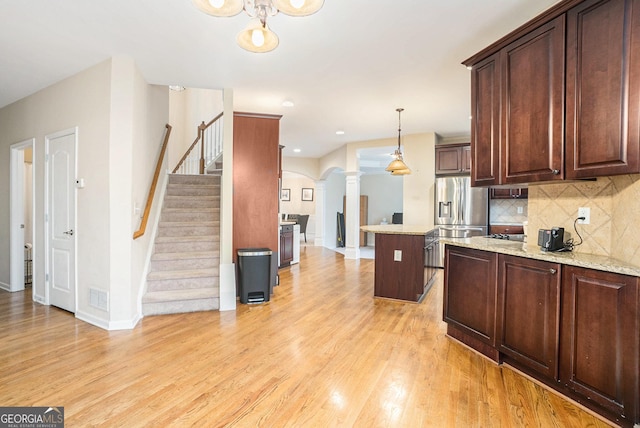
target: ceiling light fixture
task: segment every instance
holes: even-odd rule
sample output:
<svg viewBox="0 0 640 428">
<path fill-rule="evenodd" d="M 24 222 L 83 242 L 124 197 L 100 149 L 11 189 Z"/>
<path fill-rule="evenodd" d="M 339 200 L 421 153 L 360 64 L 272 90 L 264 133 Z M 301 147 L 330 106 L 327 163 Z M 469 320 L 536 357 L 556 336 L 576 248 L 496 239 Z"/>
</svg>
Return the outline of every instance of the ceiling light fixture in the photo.
<svg viewBox="0 0 640 428">
<path fill-rule="evenodd" d="M 228 17 L 238 15 L 243 9 L 252 19 L 248 25 L 237 36 L 237 42 L 244 49 L 251 52 L 260 53 L 268 52 L 276 48 L 279 43 L 278 36 L 267 26 L 267 18 L 275 15 L 279 12 L 292 16 L 305 16 L 313 14 L 322 8 L 325 0 L 192 0 L 194 5 L 203 12 L 216 17 Z"/>
<path fill-rule="evenodd" d="M 406 175 L 411 174 L 411 170 L 409 168 L 404 162 L 402 153 L 400 148 L 401 142 L 401 112 L 405 109 L 401 108 L 397 108 L 399 125 L 398 126 L 398 147 L 393 154 L 394 160 L 389 164 L 385 170 L 389 172 L 393 175 Z"/>
</svg>

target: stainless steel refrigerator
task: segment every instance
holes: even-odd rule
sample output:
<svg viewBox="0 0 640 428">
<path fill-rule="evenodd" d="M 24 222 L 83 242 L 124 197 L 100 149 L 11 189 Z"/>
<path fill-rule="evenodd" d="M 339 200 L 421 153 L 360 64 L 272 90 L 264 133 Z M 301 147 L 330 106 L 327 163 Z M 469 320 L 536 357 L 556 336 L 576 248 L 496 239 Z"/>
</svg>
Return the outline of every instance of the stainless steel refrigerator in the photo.
<svg viewBox="0 0 640 428">
<path fill-rule="evenodd" d="M 489 212 L 488 188 L 471 188 L 469 176 L 453 176 L 451 177 L 437 177 L 435 191 L 435 223 L 439 237 L 458 238 L 464 238 L 474 236 L 484 236 L 488 234 Z M 438 254 L 436 258 L 439 267 L 444 267 L 444 244 L 440 243 L 438 247 Z"/>
</svg>

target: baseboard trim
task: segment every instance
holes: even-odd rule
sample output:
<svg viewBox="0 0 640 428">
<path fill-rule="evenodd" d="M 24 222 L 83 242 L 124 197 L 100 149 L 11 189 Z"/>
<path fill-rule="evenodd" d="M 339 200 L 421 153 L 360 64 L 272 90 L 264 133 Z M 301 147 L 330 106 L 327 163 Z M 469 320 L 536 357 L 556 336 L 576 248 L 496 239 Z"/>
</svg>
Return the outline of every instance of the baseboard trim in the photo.
<svg viewBox="0 0 640 428">
<path fill-rule="evenodd" d="M 136 314 L 131 320 L 110 321 L 97 317 L 96 316 L 82 311 L 78 311 L 75 316 L 78 319 L 108 331 L 125 330 L 130 330 L 134 329 L 137 324 L 142 318 L 140 313 Z"/>
</svg>

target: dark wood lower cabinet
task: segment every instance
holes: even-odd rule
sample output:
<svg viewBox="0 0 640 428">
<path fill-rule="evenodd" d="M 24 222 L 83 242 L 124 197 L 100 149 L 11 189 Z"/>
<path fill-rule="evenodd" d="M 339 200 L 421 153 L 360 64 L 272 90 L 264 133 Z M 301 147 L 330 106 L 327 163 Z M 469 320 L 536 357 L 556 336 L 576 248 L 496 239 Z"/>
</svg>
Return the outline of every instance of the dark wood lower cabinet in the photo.
<svg viewBox="0 0 640 428">
<path fill-rule="evenodd" d="M 551 379 L 558 380 L 559 333 L 560 317 L 560 292 L 561 280 L 560 265 L 553 263 L 500 254 L 499 259 L 499 271 L 497 297 L 497 348 L 508 360 Z"/>
<path fill-rule="evenodd" d="M 445 262 L 444 317 L 449 335 L 498 362 L 506 362 L 618 424 L 629 427 L 640 422 L 640 278 L 537 260 L 447 245 Z"/>
<path fill-rule="evenodd" d="M 375 265 L 374 296 L 380 297 L 419 302 L 428 288 L 429 280 L 426 276 L 424 255 L 425 235 L 392 234 L 375 233 Z"/>
<path fill-rule="evenodd" d="M 289 266 L 293 258 L 293 225 L 282 225 L 280 232 L 280 262 L 279 266 L 284 267 Z"/>
<path fill-rule="evenodd" d="M 594 403 L 606 409 L 614 415 L 627 421 L 636 422 L 640 419 L 639 407 L 640 335 L 640 303 L 638 278 L 576 267 L 565 267 L 563 274 L 561 347 L 560 372 L 562 384 L 582 397 L 585 404 Z"/>
<path fill-rule="evenodd" d="M 443 313 L 444 319 L 449 325 L 448 333 L 493 359 L 497 359 L 497 354 L 490 350 L 495 348 L 495 309 L 497 278 L 497 253 L 457 247 L 445 246 L 445 281 Z"/>
</svg>

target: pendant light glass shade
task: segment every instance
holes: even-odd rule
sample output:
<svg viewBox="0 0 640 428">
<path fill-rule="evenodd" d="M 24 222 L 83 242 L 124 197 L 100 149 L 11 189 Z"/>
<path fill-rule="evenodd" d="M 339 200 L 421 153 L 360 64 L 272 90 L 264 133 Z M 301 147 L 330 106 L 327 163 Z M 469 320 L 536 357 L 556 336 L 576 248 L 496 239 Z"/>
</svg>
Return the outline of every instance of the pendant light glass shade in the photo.
<svg viewBox="0 0 640 428">
<path fill-rule="evenodd" d="M 243 9 L 244 5 L 243 0 L 192 0 L 194 5 L 203 12 L 213 16 L 222 17 L 230 17 L 239 14 Z"/>
<path fill-rule="evenodd" d="M 261 53 L 268 52 L 276 48 L 279 43 L 279 38 L 274 32 L 270 30 L 266 23 L 263 25 L 260 19 L 256 18 L 251 20 L 244 30 L 237 34 L 237 43 L 245 50 L 256 53 Z"/>
<path fill-rule="evenodd" d="M 401 169 L 395 170 L 391 172 L 391 175 L 407 175 L 411 174 L 411 170 L 408 168 L 404 169 Z"/>
<path fill-rule="evenodd" d="M 275 0 L 276 6 L 279 11 L 287 15 L 294 16 L 307 16 L 315 13 L 323 7 L 324 0 Z"/>
</svg>

